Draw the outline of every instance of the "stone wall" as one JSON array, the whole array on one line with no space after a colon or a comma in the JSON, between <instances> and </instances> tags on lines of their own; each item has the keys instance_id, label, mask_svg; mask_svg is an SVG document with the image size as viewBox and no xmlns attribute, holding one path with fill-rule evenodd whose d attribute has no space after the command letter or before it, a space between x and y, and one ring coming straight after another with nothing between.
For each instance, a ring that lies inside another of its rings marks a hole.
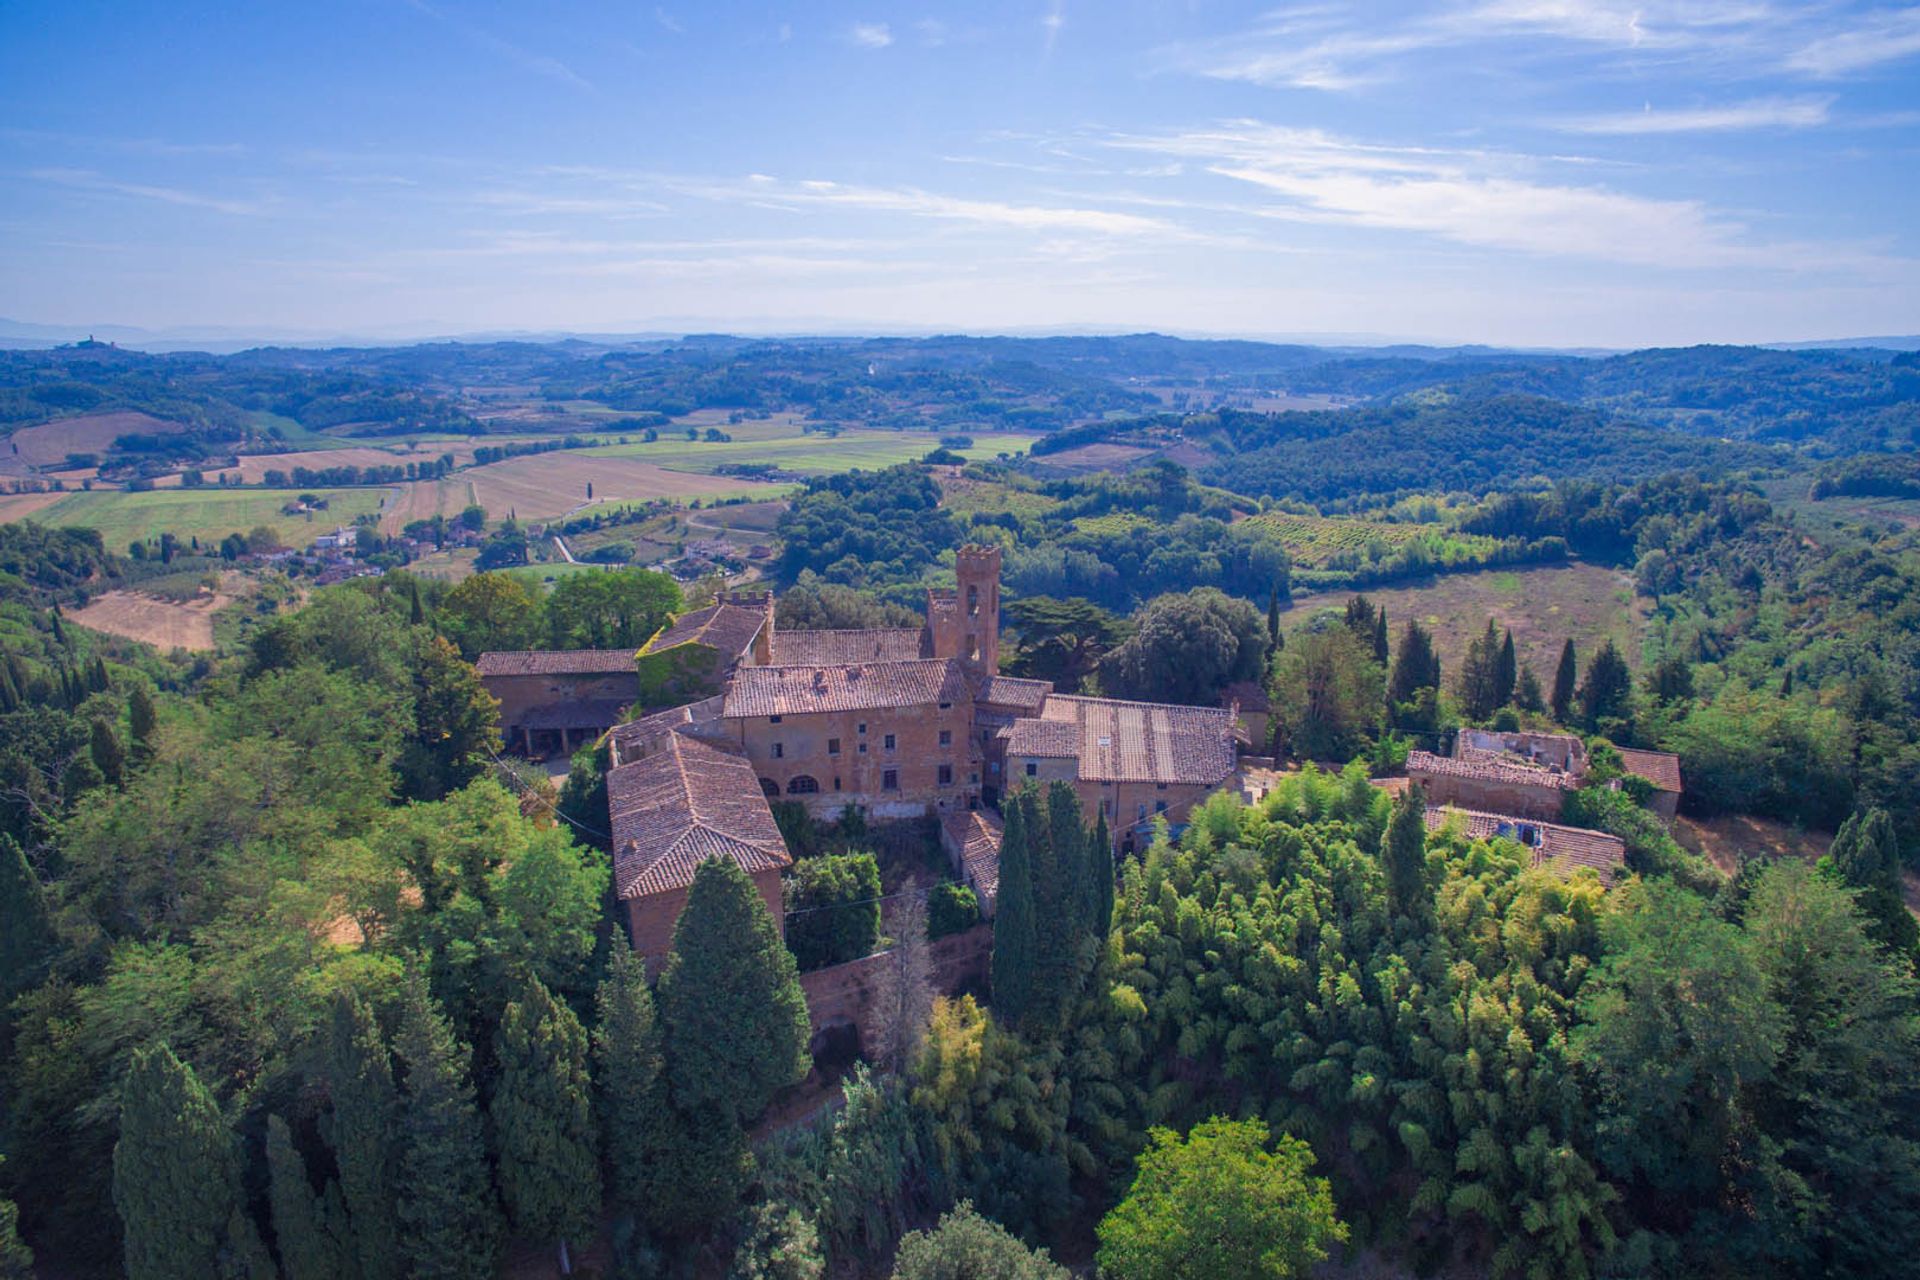
<instances>
[{"instance_id":1,"label":"stone wall","mask_svg":"<svg viewBox=\"0 0 1920 1280\"><path fill-rule=\"evenodd\" d=\"M800 974L800 982L806 997L814 1035L851 1025L859 1030L863 1047L870 1041L874 1026L873 1000L882 978L895 964L894 953L890 951ZM990 970L992 926L982 923L966 931L939 939L930 944L937 993L948 995L985 987Z\"/></svg>"},{"instance_id":2,"label":"stone wall","mask_svg":"<svg viewBox=\"0 0 1920 1280\"><path fill-rule=\"evenodd\" d=\"M729 734L743 747L770 798L799 800L818 818L833 820L848 803L861 807L874 817L905 817L952 808L967 808L977 801L981 787L979 759L971 744L971 703L962 700L948 705L784 715L776 723L769 717L733 717L727 721ZM794 790L798 778L811 779L814 789Z\"/></svg>"},{"instance_id":3,"label":"stone wall","mask_svg":"<svg viewBox=\"0 0 1920 1280\"><path fill-rule=\"evenodd\" d=\"M634 948L647 962L650 974L657 974L671 948L673 931L686 900L688 890L679 889L627 899L624 904L627 915L629 939ZM783 886L779 870L766 870L752 877L778 928L784 928Z\"/></svg>"},{"instance_id":4,"label":"stone wall","mask_svg":"<svg viewBox=\"0 0 1920 1280\"><path fill-rule=\"evenodd\" d=\"M1560 821L1566 791L1558 787L1437 773L1414 769L1409 771L1410 778L1424 789L1428 806L1449 806L1552 822Z\"/></svg>"}]
</instances>

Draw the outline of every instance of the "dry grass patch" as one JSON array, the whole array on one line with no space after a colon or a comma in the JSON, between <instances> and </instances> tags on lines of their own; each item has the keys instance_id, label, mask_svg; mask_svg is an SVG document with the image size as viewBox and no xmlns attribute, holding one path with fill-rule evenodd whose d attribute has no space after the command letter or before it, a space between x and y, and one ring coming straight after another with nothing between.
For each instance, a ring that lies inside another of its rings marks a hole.
<instances>
[{"instance_id":1,"label":"dry grass patch","mask_svg":"<svg viewBox=\"0 0 1920 1280\"><path fill-rule=\"evenodd\" d=\"M173 601L132 591L112 591L95 598L70 617L90 629L146 643L164 651L177 648L192 651L210 651L215 648L213 615L236 597L215 590L190 601Z\"/></svg>"}]
</instances>

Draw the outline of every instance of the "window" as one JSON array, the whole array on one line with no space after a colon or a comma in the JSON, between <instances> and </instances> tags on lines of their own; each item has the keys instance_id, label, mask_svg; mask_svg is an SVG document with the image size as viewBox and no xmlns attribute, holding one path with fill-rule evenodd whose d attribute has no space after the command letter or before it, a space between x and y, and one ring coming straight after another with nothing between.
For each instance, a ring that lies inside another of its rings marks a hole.
<instances>
[{"instance_id":1,"label":"window","mask_svg":"<svg viewBox=\"0 0 1920 1280\"><path fill-rule=\"evenodd\" d=\"M980 780L978 772L970 772L969 777L969 785L978 785Z\"/></svg>"},{"instance_id":2,"label":"window","mask_svg":"<svg viewBox=\"0 0 1920 1280\"><path fill-rule=\"evenodd\" d=\"M777 724L782 723L783 717L779 715L771 715L769 718L769 724Z\"/></svg>"},{"instance_id":3,"label":"window","mask_svg":"<svg viewBox=\"0 0 1920 1280\"><path fill-rule=\"evenodd\" d=\"M938 784L944 786L952 784L953 776L952 765L943 764L938 767Z\"/></svg>"},{"instance_id":4,"label":"window","mask_svg":"<svg viewBox=\"0 0 1920 1280\"><path fill-rule=\"evenodd\" d=\"M816 779L807 775L797 775L789 781L787 788L788 794L810 794L819 792L819 785Z\"/></svg>"},{"instance_id":5,"label":"window","mask_svg":"<svg viewBox=\"0 0 1920 1280\"><path fill-rule=\"evenodd\" d=\"M1163 782L1156 784L1156 790L1163 791L1167 789L1167 784Z\"/></svg>"},{"instance_id":6,"label":"window","mask_svg":"<svg viewBox=\"0 0 1920 1280\"><path fill-rule=\"evenodd\" d=\"M827 742L827 751L829 755L839 755L841 752L841 740L838 738L829 738Z\"/></svg>"},{"instance_id":7,"label":"window","mask_svg":"<svg viewBox=\"0 0 1920 1280\"><path fill-rule=\"evenodd\" d=\"M782 742L775 742L771 744L771 758L778 759L784 758L784 747Z\"/></svg>"},{"instance_id":8,"label":"window","mask_svg":"<svg viewBox=\"0 0 1920 1280\"><path fill-rule=\"evenodd\" d=\"M976 585L969 584L966 591L967 611L969 616L977 616L979 609L978 589Z\"/></svg>"},{"instance_id":9,"label":"window","mask_svg":"<svg viewBox=\"0 0 1920 1280\"><path fill-rule=\"evenodd\" d=\"M896 749L896 735L891 733L884 735L883 746L885 750L892 751Z\"/></svg>"},{"instance_id":10,"label":"window","mask_svg":"<svg viewBox=\"0 0 1920 1280\"><path fill-rule=\"evenodd\" d=\"M883 770L882 783L883 790L899 790L898 774L896 769Z\"/></svg>"},{"instance_id":11,"label":"window","mask_svg":"<svg viewBox=\"0 0 1920 1280\"><path fill-rule=\"evenodd\" d=\"M858 743L858 754L868 754L868 744L864 742Z\"/></svg>"},{"instance_id":12,"label":"window","mask_svg":"<svg viewBox=\"0 0 1920 1280\"><path fill-rule=\"evenodd\" d=\"M950 747L952 744L952 732L944 729L939 731L938 743L942 747Z\"/></svg>"},{"instance_id":13,"label":"window","mask_svg":"<svg viewBox=\"0 0 1920 1280\"><path fill-rule=\"evenodd\" d=\"M833 779L833 790L838 793L842 788L841 779L837 774Z\"/></svg>"},{"instance_id":14,"label":"window","mask_svg":"<svg viewBox=\"0 0 1920 1280\"><path fill-rule=\"evenodd\" d=\"M867 735L868 727L865 722L862 722L857 725L857 733L862 736Z\"/></svg>"},{"instance_id":15,"label":"window","mask_svg":"<svg viewBox=\"0 0 1920 1280\"><path fill-rule=\"evenodd\" d=\"M1168 807L1166 801L1155 801L1155 813L1160 814L1165 813Z\"/></svg>"},{"instance_id":16,"label":"window","mask_svg":"<svg viewBox=\"0 0 1920 1280\"><path fill-rule=\"evenodd\" d=\"M950 709L952 705L950 701L943 701L938 703L939 709L944 710Z\"/></svg>"},{"instance_id":17,"label":"window","mask_svg":"<svg viewBox=\"0 0 1920 1280\"><path fill-rule=\"evenodd\" d=\"M776 798L781 794L779 785L771 779L761 777L759 781L764 794L770 798Z\"/></svg>"},{"instance_id":18,"label":"window","mask_svg":"<svg viewBox=\"0 0 1920 1280\"><path fill-rule=\"evenodd\" d=\"M1145 820L1147 812L1147 808L1146 803L1142 802L1137 805L1137 819L1141 821Z\"/></svg>"},{"instance_id":19,"label":"window","mask_svg":"<svg viewBox=\"0 0 1920 1280\"><path fill-rule=\"evenodd\" d=\"M1025 770L1026 776L1031 777L1037 776L1037 762L1030 761L1025 764Z\"/></svg>"}]
</instances>

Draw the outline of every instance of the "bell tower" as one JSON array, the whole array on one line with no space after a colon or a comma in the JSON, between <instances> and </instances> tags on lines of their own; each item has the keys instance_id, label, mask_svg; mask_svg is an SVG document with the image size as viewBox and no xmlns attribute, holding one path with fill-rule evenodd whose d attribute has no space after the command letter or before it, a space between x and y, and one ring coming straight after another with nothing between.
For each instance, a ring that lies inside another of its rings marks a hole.
<instances>
[{"instance_id":1,"label":"bell tower","mask_svg":"<svg viewBox=\"0 0 1920 1280\"><path fill-rule=\"evenodd\" d=\"M969 545L959 548L956 559L956 587L952 590L929 590L927 605L928 630L933 657L962 659L986 675L998 672L999 606L999 573L1002 553L998 547Z\"/></svg>"}]
</instances>

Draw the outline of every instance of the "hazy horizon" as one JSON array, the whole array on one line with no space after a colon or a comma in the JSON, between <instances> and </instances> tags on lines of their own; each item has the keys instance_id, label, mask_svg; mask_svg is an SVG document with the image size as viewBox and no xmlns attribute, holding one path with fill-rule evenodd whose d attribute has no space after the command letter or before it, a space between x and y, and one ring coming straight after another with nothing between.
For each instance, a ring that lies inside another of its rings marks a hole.
<instances>
[{"instance_id":1,"label":"hazy horizon","mask_svg":"<svg viewBox=\"0 0 1920 1280\"><path fill-rule=\"evenodd\" d=\"M1563 348L1807 342L1920 332L1920 233L1910 213L1920 184L1920 6L1845 4L1793 9L1727 1L1629 6L1512 0L1416 7L1033 2L911 7L886 4L462 5L401 0L317 12L218 5L187 20L172 6L0 11L0 309L23 326L410 340L459 334L716 332L802 334L1113 332Z\"/></svg>"}]
</instances>

